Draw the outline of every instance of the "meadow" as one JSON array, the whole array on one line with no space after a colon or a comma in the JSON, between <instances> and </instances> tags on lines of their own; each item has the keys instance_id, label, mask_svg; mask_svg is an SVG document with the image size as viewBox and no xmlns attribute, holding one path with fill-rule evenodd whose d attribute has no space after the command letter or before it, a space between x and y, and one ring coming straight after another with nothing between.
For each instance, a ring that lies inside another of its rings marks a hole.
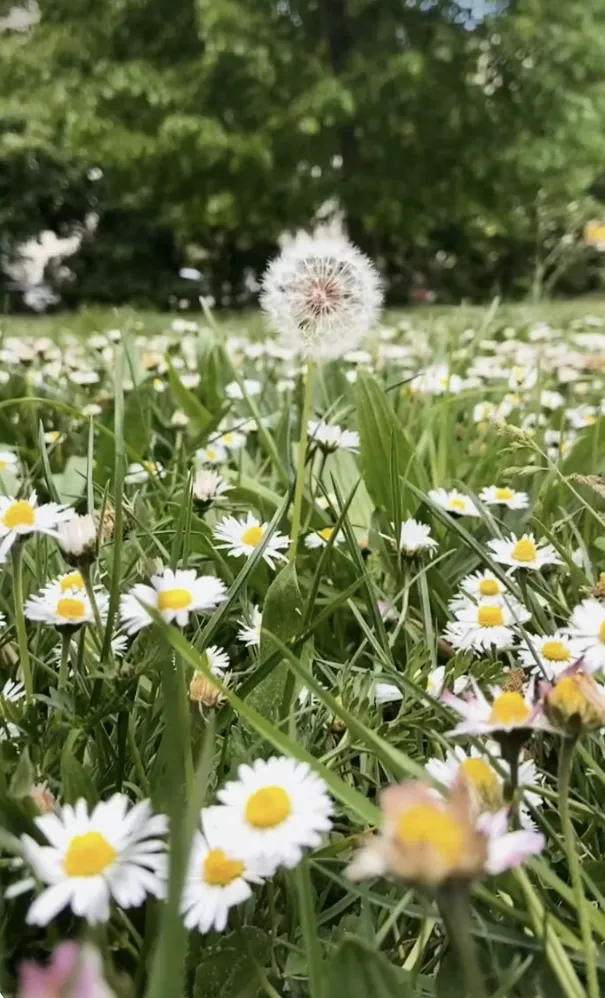
<instances>
[{"instance_id":1,"label":"meadow","mask_svg":"<svg viewBox=\"0 0 605 998\"><path fill-rule=\"evenodd\" d=\"M163 315L125 310L3 320L0 348L0 670L1 992L23 998L259 998L393 998L432 996L596 998L605 984L604 843L605 607L604 466L605 309L600 301L555 305L384 313L359 346L318 362L277 341L260 315Z\"/></svg>"}]
</instances>

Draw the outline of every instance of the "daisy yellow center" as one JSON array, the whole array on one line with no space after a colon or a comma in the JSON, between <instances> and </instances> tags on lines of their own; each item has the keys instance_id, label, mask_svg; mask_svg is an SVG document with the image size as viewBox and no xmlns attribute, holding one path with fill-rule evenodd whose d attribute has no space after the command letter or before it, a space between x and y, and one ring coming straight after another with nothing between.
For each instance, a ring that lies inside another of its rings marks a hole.
<instances>
[{"instance_id":1,"label":"daisy yellow center","mask_svg":"<svg viewBox=\"0 0 605 998\"><path fill-rule=\"evenodd\" d=\"M7 466L7 462L4 460L0 459L0 472L4 470Z\"/></svg>"},{"instance_id":2,"label":"daisy yellow center","mask_svg":"<svg viewBox=\"0 0 605 998\"><path fill-rule=\"evenodd\" d=\"M85 603L81 600L68 597L60 598L57 604L57 615L67 620L75 621L81 619L85 613Z\"/></svg>"},{"instance_id":3,"label":"daisy yellow center","mask_svg":"<svg viewBox=\"0 0 605 998\"><path fill-rule=\"evenodd\" d=\"M603 723L603 705L599 711L599 704L590 702L582 686L582 676L571 676L559 680L555 686L549 698L549 706L559 712L565 718L570 719L577 715L586 726L595 726Z\"/></svg>"},{"instance_id":4,"label":"daisy yellow center","mask_svg":"<svg viewBox=\"0 0 605 998\"><path fill-rule=\"evenodd\" d=\"M497 501L511 501L514 497L514 491L508 488L498 488L495 493Z\"/></svg>"},{"instance_id":5,"label":"daisy yellow center","mask_svg":"<svg viewBox=\"0 0 605 998\"><path fill-rule=\"evenodd\" d=\"M333 528L327 528L323 529L319 531L319 535L323 540L327 542L331 539L333 532Z\"/></svg>"},{"instance_id":6,"label":"daisy yellow center","mask_svg":"<svg viewBox=\"0 0 605 998\"><path fill-rule=\"evenodd\" d=\"M69 877L93 877L101 874L117 859L117 852L101 833L93 831L74 837L71 841L63 862L64 870Z\"/></svg>"},{"instance_id":7,"label":"daisy yellow center","mask_svg":"<svg viewBox=\"0 0 605 998\"><path fill-rule=\"evenodd\" d=\"M262 541L265 532L263 527L259 526L251 526L242 534L242 542L247 545L255 547Z\"/></svg>"},{"instance_id":8,"label":"daisy yellow center","mask_svg":"<svg viewBox=\"0 0 605 998\"><path fill-rule=\"evenodd\" d=\"M516 561L523 563L529 563L535 561L537 554L537 548L533 541L527 538L523 538L517 542L512 552L512 558Z\"/></svg>"},{"instance_id":9,"label":"daisy yellow center","mask_svg":"<svg viewBox=\"0 0 605 998\"><path fill-rule=\"evenodd\" d=\"M479 591L482 596L494 596L499 594L500 590L500 585L495 579L483 579L479 585Z\"/></svg>"},{"instance_id":10,"label":"daisy yellow center","mask_svg":"<svg viewBox=\"0 0 605 998\"><path fill-rule=\"evenodd\" d=\"M76 571L76 572L71 573L61 580L60 585L60 589L62 593L74 588L84 588L84 581L80 572Z\"/></svg>"},{"instance_id":11,"label":"daisy yellow center","mask_svg":"<svg viewBox=\"0 0 605 998\"><path fill-rule=\"evenodd\" d=\"M234 880L241 876L245 867L243 862L236 860L229 859L221 849L213 849L207 855L204 861L203 868L203 879L208 885L215 886L227 886Z\"/></svg>"},{"instance_id":12,"label":"daisy yellow center","mask_svg":"<svg viewBox=\"0 0 605 998\"><path fill-rule=\"evenodd\" d=\"M502 608L497 606L486 606L478 608L478 624L482 627L493 627L502 626L504 622L504 617Z\"/></svg>"},{"instance_id":13,"label":"daisy yellow center","mask_svg":"<svg viewBox=\"0 0 605 998\"><path fill-rule=\"evenodd\" d=\"M592 415L588 415L585 420L587 425L594 425L596 422L596 416Z\"/></svg>"},{"instance_id":14,"label":"daisy yellow center","mask_svg":"<svg viewBox=\"0 0 605 998\"><path fill-rule=\"evenodd\" d=\"M599 638L602 643L605 643L605 619L601 624L599 630Z\"/></svg>"},{"instance_id":15,"label":"daisy yellow center","mask_svg":"<svg viewBox=\"0 0 605 998\"><path fill-rule=\"evenodd\" d=\"M273 828L283 823L290 815L292 811L290 796L281 786L267 786L258 790L251 795L246 805L245 813L246 819L253 827L261 829Z\"/></svg>"},{"instance_id":16,"label":"daisy yellow center","mask_svg":"<svg viewBox=\"0 0 605 998\"><path fill-rule=\"evenodd\" d=\"M455 498L450 500L450 506L455 509L460 511L464 511L465 507L465 503L463 499Z\"/></svg>"},{"instance_id":17,"label":"daisy yellow center","mask_svg":"<svg viewBox=\"0 0 605 998\"><path fill-rule=\"evenodd\" d=\"M402 847L410 849L427 846L437 851L448 865L456 863L463 851L464 845L464 830L452 816L436 806L428 804L420 804L406 811L399 817L396 827L396 837Z\"/></svg>"},{"instance_id":18,"label":"daisy yellow center","mask_svg":"<svg viewBox=\"0 0 605 998\"><path fill-rule=\"evenodd\" d=\"M235 439L235 437L233 433L226 433L223 437L223 442L228 445L233 443Z\"/></svg>"},{"instance_id":19,"label":"daisy yellow center","mask_svg":"<svg viewBox=\"0 0 605 998\"><path fill-rule=\"evenodd\" d=\"M156 463L152 461L142 461L142 467L150 474L154 474L156 470Z\"/></svg>"},{"instance_id":20,"label":"daisy yellow center","mask_svg":"<svg viewBox=\"0 0 605 998\"><path fill-rule=\"evenodd\" d=\"M172 610L173 611L179 611L189 608L192 602L192 597L190 591L182 588L176 588L160 592L158 600L158 608L162 611Z\"/></svg>"},{"instance_id":21,"label":"daisy yellow center","mask_svg":"<svg viewBox=\"0 0 605 998\"><path fill-rule=\"evenodd\" d=\"M542 649L543 656L550 661L563 662L569 661L571 654L561 641L556 640L545 642Z\"/></svg>"},{"instance_id":22,"label":"daisy yellow center","mask_svg":"<svg viewBox=\"0 0 605 998\"><path fill-rule=\"evenodd\" d=\"M209 448L206 452L208 459L212 461L216 459L217 455L217 454L216 450Z\"/></svg>"},{"instance_id":23,"label":"daisy yellow center","mask_svg":"<svg viewBox=\"0 0 605 998\"><path fill-rule=\"evenodd\" d=\"M32 527L35 522L35 513L34 508L31 503L25 500L20 500L13 503L6 511L3 518L3 523L6 528L10 530L14 530L23 527Z\"/></svg>"},{"instance_id":24,"label":"daisy yellow center","mask_svg":"<svg viewBox=\"0 0 605 998\"><path fill-rule=\"evenodd\" d=\"M478 758L471 758L464 761L461 765L461 770L483 796L491 795L497 787L498 781L497 775L491 766L483 760Z\"/></svg>"},{"instance_id":25,"label":"daisy yellow center","mask_svg":"<svg viewBox=\"0 0 605 998\"><path fill-rule=\"evenodd\" d=\"M521 725L528 720L531 714L531 710L526 703L522 695L516 691L508 691L503 693L494 700L489 721L492 724L515 725Z\"/></svg>"}]
</instances>

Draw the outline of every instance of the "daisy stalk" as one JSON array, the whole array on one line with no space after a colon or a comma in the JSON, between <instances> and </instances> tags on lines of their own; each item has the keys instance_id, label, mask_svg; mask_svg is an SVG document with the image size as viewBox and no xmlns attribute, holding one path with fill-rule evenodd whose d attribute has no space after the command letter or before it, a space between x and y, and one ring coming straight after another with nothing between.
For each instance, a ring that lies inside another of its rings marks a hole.
<instances>
[{"instance_id":1,"label":"daisy stalk","mask_svg":"<svg viewBox=\"0 0 605 998\"><path fill-rule=\"evenodd\" d=\"M306 456L309 418L311 414L315 371L315 361L308 356L305 379L298 456L291 530L291 540L289 552L289 559L294 561L301 527L301 519L306 463Z\"/></svg>"},{"instance_id":2,"label":"daisy stalk","mask_svg":"<svg viewBox=\"0 0 605 998\"><path fill-rule=\"evenodd\" d=\"M576 745L578 740L577 736L563 736L561 740L558 769L558 788L559 810L569 868L581 932L589 998L599 998L600 993L597 973L595 948L582 878L581 865L578 853L576 838L570 814L569 801L570 782Z\"/></svg>"},{"instance_id":3,"label":"daisy stalk","mask_svg":"<svg viewBox=\"0 0 605 998\"><path fill-rule=\"evenodd\" d=\"M13 573L13 588L15 619L19 652L20 665L22 671L27 700L29 703L33 695L33 678L28 646L24 612L23 577L23 545L18 541L13 546L12 551Z\"/></svg>"},{"instance_id":4,"label":"daisy stalk","mask_svg":"<svg viewBox=\"0 0 605 998\"><path fill-rule=\"evenodd\" d=\"M462 882L451 881L443 886L438 893L438 906L441 912L448 935L457 952L466 986L465 993L471 998L488 998L475 944L471 932L470 897L468 887Z\"/></svg>"},{"instance_id":5,"label":"daisy stalk","mask_svg":"<svg viewBox=\"0 0 605 998\"><path fill-rule=\"evenodd\" d=\"M64 690L67 685L68 677L69 652L71 641L71 630L67 628L63 628L61 635L61 652L59 673L58 686L59 690Z\"/></svg>"}]
</instances>

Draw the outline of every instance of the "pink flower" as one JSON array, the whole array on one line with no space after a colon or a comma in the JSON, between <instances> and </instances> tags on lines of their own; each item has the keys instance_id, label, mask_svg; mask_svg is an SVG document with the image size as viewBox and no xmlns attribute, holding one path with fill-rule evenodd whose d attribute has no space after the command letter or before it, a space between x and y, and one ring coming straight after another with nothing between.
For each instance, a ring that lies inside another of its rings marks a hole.
<instances>
[{"instance_id":1,"label":"pink flower","mask_svg":"<svg viewBox=\"0 0 605 998\"><path fill-rule=\"evenodd\" d=\"M114 993L105 980L101 958L97 950L88 945L81 946L71 941L65 941L59 945L53 953L50 962L46 967L32 962L23 962L20 968L18 998L115 998Z\"/></svg>"}]
</instances>

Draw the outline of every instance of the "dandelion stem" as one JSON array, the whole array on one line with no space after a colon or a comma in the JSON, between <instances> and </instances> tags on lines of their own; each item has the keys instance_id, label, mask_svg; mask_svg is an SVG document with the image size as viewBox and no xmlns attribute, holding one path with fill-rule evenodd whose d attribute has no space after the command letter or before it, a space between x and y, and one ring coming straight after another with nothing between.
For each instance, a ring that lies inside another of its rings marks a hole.
<instances>
[{"instance_id":1,"label":"dandelion stem","mask_svg":"<svg viewBox=\"0 0 605 998\"><path fill-rule=\"evenodd\" d=\"M291 541L289 553L290 560L295 559L301 523L302 502L303 498L306 463L306 449L309 418L311 414L315 368L315 362L308 357L302 410L301 415L300 434L293 510L292 514Z\"/></svg>"},{"instance_id":2,"label":"dandelion stem","mask_svg":"<svg viewBox=\"0 0 605 998\"><path fill-rule=\"evenodd\" d=\"M12 549L13 573L13 590L15 617L20 662L27 699L30 702L33 695L33 678L28 646L24 610L23 579L23 549L22 544L18 538Z\"/></svg>"},{"instance_id":3,"label":"dandelion stem","mask_svg":"<svg viewBox=\"0 0 605 998\"><path fill-rule=\"evenodd\" d=\"M471 932L470 907L468 889L460 883L453 883L442 889L439 895L439 905L449 937L458 954L465 984L464 994L471 998L486 998L486 991L474 941Z\"/></svg>"},{"instance_id":4,"label":"dandelion stem","mask_svg":"<svg viewBox=\"0 0 605 998\"><path fill-rule=\"evenodd\" d=\"M68 676L69 654L72 633L70 628L63 628L61 634L61 653L58 684L59 690L63 690L67 686Z\"/></svg>"},{"instance_id":5,"label":"dandelion stem","mask_svg":"<svg viewBox=\"0 0 605 998\"><path fill-rule=\"evenodd\" d=\"M584 889L575 833L571 819L569 805L569 793L572 768L577 739L562 737L559 758L558 779L559 811L575 900L578 913L584 953L589 998L599 998L599 987L596 964L596 956L589 915Z\"/></svg>"}]
</instances>

